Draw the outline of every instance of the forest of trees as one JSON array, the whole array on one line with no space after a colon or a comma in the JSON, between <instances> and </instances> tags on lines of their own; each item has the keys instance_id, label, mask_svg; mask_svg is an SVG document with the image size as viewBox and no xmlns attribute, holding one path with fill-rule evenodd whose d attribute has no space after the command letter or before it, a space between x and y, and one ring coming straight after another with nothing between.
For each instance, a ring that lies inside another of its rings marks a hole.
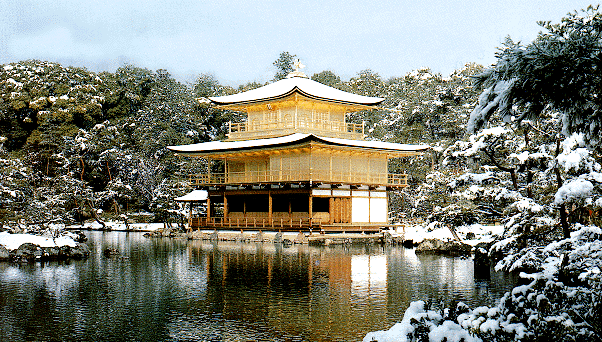
<instances>
[{"instance_id":1,"label":"forest of trees","mask_svg":"<svg viewBox=\"0 0 602 342\"><path fill-rule=\"evenodd\" d=\"M100 213L107 219L139 212L150 212L159 223L178 205L171 199L186 192L186 176L204 166L174 156L165 146L224 139L228 120L244 120L242 114L213 108L205 97L231 94L263 86L253 81L235 88L222 85L213 74L200 75L193 84L181 84L165 70L153 71L126 65L113 72L94 73L82 68L67 67L49 62L31 60L0 66L0 178L0 222L20 222L24 224L70 223L92 218ZM508 220L517 204L526 201L555 207L553 196L565 179L580 178L583 166L558 165L554 158L583 152L587 141L592 142L586 150L590 170L599 160L599 148L594 148L597 130L580 137L570 146L561 139L566 121L556 108L546 104L536 107L543 101L519 102L514 107L526 108L530 114L521 114L520 119L508 119L509 101L499 118L491 115L501 102L498 88L507 81L494 82L500 74L508 78L507 61L520 47L508 40L499 55L504 73L470 63L446 78L425 68L386 80L367 68L345 82L329 69L310 76L314 80L352 93L386 98L380 109L353 113L347 120L366 124L368 139L405 143L428 143L432 148L425 156L394 160L390 172L410 173L410 187L392 194L390 216L393 221L416 217L441 226ZM599 221L599 202L582 200L558 204L566 208L548 216L551 221L562 212L565 231L568 223ZM274 82L291 70L294 55L284 51L274 63ZM480 83L487 89L481 96Z\"/></svg>"},{"instance_id":2,"label":"forest of trees","mask_svg":"<svg viewBox=\"0 0 602 342\"><path fill-rule=\"evenodd\" d=\"M181 84L165 70L153 71L126 65L113 72L94 73L83 68L66 67L55 63L30 60L0 66L0 178L0 222L44 225L50 222L70 223L92 218L102 212L102 220L140 212L150 212L159 223L177 206L171 199L186 192L186 176L204 166L179 159L166 150L166 146L201 142L225 138L228 120L244 120L242 114L217 109L211 106L205 97L231 94L263 86L253 81L235 88L221 85L214 75L200 75L193 84ZM424 157L398 161L393 167L411 174L414 187L423 181L427 170L436 169L443 149L464 135L464 125L473 106L476 95L469 77L483 69L476 65L469 65L447 78L424 69L386 80L370 70L361 71L349 80L344 81L332 71L323 71L310 76L314 80L349 92L387 98L381 110L355 113L348 119L353 122L366 122L369 139L411 143L431 143L434 153ZM393 216L414 215L412 190L394 195L392 211ZM274 63L275 74L274 81L292 69L293 55L284 51Z\"/></svg>"}]
</instances>

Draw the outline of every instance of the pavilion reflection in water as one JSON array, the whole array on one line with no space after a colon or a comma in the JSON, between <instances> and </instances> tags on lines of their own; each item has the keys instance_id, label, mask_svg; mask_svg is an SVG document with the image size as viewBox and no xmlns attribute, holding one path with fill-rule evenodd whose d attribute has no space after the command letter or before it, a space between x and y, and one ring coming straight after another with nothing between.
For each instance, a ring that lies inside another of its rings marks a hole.
<instances>
[{"instance_id":1,"label":"pavilion reflection in water","mask_svg":"<svg viewBox=\"0 0 602 342\"><path fill-rule=\"evenodd\" d=\"M366 247L350 249L336 248L327 249L301 245L284 248L280 245L262 244L211 243L195 241L189 247L191 262L203 265L207 281L206 299L219 307L228 318L249 321L265 320L270 325L286 331L295 331L311 325L313 330L334 331L357 331L359 337L369 327L387 319L387 258L377 246L370 253L382 254L365 255Z\"/></svg>"}]
</instances>

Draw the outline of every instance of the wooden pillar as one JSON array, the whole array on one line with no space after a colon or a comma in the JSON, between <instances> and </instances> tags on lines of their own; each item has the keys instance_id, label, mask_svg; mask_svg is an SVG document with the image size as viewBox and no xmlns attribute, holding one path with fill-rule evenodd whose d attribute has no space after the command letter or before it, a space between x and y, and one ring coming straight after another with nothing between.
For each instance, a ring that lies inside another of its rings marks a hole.
<instances>
[{"instance_id":1,"label":"wooden pillar","mask_svg":"<svg viewBox=\"0 0 602 342\"><path fill-rule=\"evenodd\" d=\"M366 177L367 177L364 181L368 182L369 183L374 183L375 181L373 180L371 168L371 162L373 154L369 154L366 159L367 165L367 173ZM380 181L379 182L380 184Z\"/></svg>"},{"instance_id":2,"label":"wooden pillar","mask_svg":"<svg viewBox=\"0 0 602 342\"><path fill-rule=\"evenodd\" d=\"M295 106L294 123L294 128L296 131L297 127L298 113L298 108L297 95L295 95Z\"/></svg>"},{"instance_id":3,"label":"wooden pillar","mask_svg":"<svg viewBox=\"0 0 602 342\"><path fill-rule=\"evenodd\" d=\"M329 199L329 224L332 224L334 219L334 199L335 198L331 197Z\"/></svg>"},{"instance_id":4,"label":"wooden pillar","mask_svg":"<svg viewBox=\"0 0 602 342\"><path fill-rule=\"evenodd\" d=\"M273 210L273 200L271 191L268 191L268 215L269 225L272 226Z\"/></svg>"},{"instance_id":5,"label":"wooden pillar","mask_svg":"<svg viewBox=\"0 0 602 342\"><path fill-rule=\"evenodd\" d=\"M312 145L310 145L309 156L309 176L310 186L313 180L313 167L314 169L313 162L313 156L314 152L311 150L313 150ZM311 185L310 187L310 198L311 196ZM309 122L313 122L313 119L312 121ZM310 202L311 204L311 201ZM311 213L311 210L310 211Z\"/></svg>"},{"instance_id":6,"label":"wooden pillar","mask_svg":"<svg viewBox=\"0 0 602 342\"><path fill-rule=\"evenodd\" d=\"M208 183L211 183L211 159L207 159L208 166L208 170L207 175Z\"/></svg>"},{"instance_id":7,"label":"wooden pillar","mask_svg":"<svg viewBox=\"0 0 602 342\"><path fill-rule=\"evenodd\" d=\"M348 181L351 182L352 180L352 168L353 160L353 156L352 153L349 157L348 162L349 160L348 175Z\"/></svg>"},{"instance_id":8,"label":"wooden pillar","mask_svg":"<svg viewBox=\"0 0 602 342\"><path fill-rule=\"evenodd\" d=\"M228 217L228 211L227 198L224 190L223 201L223 211L224 219Z\"/></svg>"},{"instance_id":9,"label":"wooden pillar","mask_svg":"<svg viewBox=\"0 0 602 342\"><path fill-rule=\"evenodd\" d=\"M191 230L192 228L192 217L193 203L195 202L191 201L189 203L189 215L188 219L189 225L188 230Z\"/></svg>"},{"instance_id":10,"label":"wooden pillar","mask_svg":"<svg viewBox=\"0 0 602 342\"><path fill-rule=\"evenodd\" d=\"M207 198L207 209L206 211L207 219L209 222L211 211L211 201L209 195Z\"/></svg>"},{"instance_id":11,"label":"wooden pillar","mask_svg":"<svg viewBox=\"0 0 602 342\"><path fill-rule=\"evenodd\" d=\"M308 211L310 221L313 216L313 198L311 193L310 191L309 198L309 202L308 206L309 210ZM311 192L311 189L310 190Z\"/></svg>"},{"instance_id":12,"label":"wooden pillar","mask_svg":"<svg viewBox=\"0 0 602 342\"><path fill-rule=\"evenodd\" d=\"M329 151L329 180L332 181L333 181L332 173L333 173L332 156L332 151Z\"/></svg>"},{"instance_id":13,"label":"wooden pillar","mask_svg":"<svg viewBox=\"0 0 602 342\"><path fill-rule=\"evenodd\" d=\"M372 222L371 211L372 200L370 195L370 191L368 191L370 197L368 199L368 222Z\"/></svg>"},{"instance_id":14,"label":"wooden pillar","mask_svg":"<svg viewBox=\"0 0 602 342\"><path fill-rule=\"evenodd\" d=\"M227 158L225 158L223 159L224 167L224 184L228 183L229 181L229 176L228 163ZM224 193L224 202L225 200L225 191Z\"/></svg>"}]
</instances>

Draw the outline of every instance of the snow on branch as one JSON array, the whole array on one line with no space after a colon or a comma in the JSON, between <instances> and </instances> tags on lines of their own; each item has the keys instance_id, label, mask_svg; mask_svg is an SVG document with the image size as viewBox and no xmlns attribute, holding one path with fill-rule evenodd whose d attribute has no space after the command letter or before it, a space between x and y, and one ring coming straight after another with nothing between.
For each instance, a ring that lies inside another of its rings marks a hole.
<instances>
[{"instance_id":1,"label":"snow on branch","mask_svg":"<svg viewBox=\"0 0 602 342\"><path fill-rule=\"evenodd\" d=\"M467 125L467 131L473 134L482 128L489 120L496 109L500 109L501 112L506 122L510 121L508 108L509 104L509 95L515 80L513 79L508 81L498 81L490 87L485 89L478 99L478 104L472 112Z\"/></svg>"},{"instance_id":2,"label":"snow on branch","mask_svg":"<svg viewBox=\"0 0 602 342\"><path fill-rule=\"evenodd\" d=\"M559 188L555 195L554 200L554 205L560 205L569 202L577 201L581 200L585 200L591 196L593 192L594 188L593 184L589 181L580 178L569 181L565 184Z\"/></svg>"},{"instance_id":3,"label":"snow on branch","mask_svg":"<svg viewBox=\"0 0 602 342\"><path fill-rule=\"evenodd\" d=\"M466 184L486 184L495 181L501 181L493 172L489 171L484 173L468 173L464 174L459 177L448 183L448 186L453 189L459 186Z\"/></svg>"}]
</instances>

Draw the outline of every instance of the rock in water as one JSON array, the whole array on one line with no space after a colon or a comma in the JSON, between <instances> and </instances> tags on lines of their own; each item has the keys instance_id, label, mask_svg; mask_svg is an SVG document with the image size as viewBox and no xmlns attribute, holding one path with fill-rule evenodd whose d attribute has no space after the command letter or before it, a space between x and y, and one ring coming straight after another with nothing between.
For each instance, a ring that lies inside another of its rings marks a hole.
<instances>
[{"instance_id":1,"label":"rock in water","mask_svg":"<svg viewBox=\"0 0 602 342\"><path fill-rule=\"evenodd\" d=\"M470 255L472 250L471 246L455 240L445 242L438 239L426 239L416 247L415 253L435 254L444 255L458 256L463 255Z\"/></svg>"},{"instance_id":2,"label":"rock in water","mask_svg":"<svg viewBox=\"0 0 602 342\"><path fill-rule=\"evenodd\" d=\"M442 241L438 239L425 239L418 245L415 251L417 253L435 253L441 250L442 250L443 246L443 241Z\"/></svg>"},{"instance_id":3,"label":"rock in water","mask_svg":"<svg viewBox=\"0 0 602 342\"><path fill-rule=\"evenodd\" d=\"M20 260L33 260L41 258L43 254L43 252L40 247L32 243L23 243L15 250L14 255L15 259Z\"/></svg>"},{"instance_id":4,"label":"rock in water","mask_svg":"<svg viewBox=\"0 0 602 342\"><path fill-rule=\"evenodd\" d=\"M9 252L4 246L0 245L0 260L8 260L10 258L10 254Z\"/></svg>"},{"instance_id":5,"label":"rock in water","mask_svg":"<svg viewBox=\"0 0 602 342\"><path fill-rule=\"evenodd\" d=\"M84 243L77 243L76 247L72 248L71 251L71 255L73 258L80 259L86 258L90 253L89 247Z\"/></svg>"},{"instance_id":6,"label":"rock in water","mask_svg":"<svg viewBox=\"0 0 602 342\"><path fill-rule=\"evenodd\" d=\"M301 232L299 232L295 238L293 242L297 244L307 244L309 241L306 235Z\"/></svg>"},{"instance_id":7,"label":"rock in water","mask_svg":"<svg viewBox=\"0 0 602 342\"><path fill-rule=\"evenodd\" d=\"M86 235L82 232L80 231L76 231L73 233L77 235L77 237L73 239L76 240L74 241L81 243L86 242L88 239Z\"/></svg>"},{"instance_id":8,"label":"rock in water","mask_svg":"<svg viewBox=\"0 0 602 342\"><path fill-rule=\"evenodd\" d=\"M474 258L474 262L475 268L489 268L490 264L487 250L481 247L475 249Z\"/></svg>"},{"instance_id":9,"label":"rock in water","mask_svg":"<svg viewBox=\"0 0 602 342\"><path fill-rule=\"evenodd\" d=\"M103 255L108 258L112 256L119 255L119 251L115 248L106 248L105 250L104 248Z\"/></svg>"}]
</instances>

